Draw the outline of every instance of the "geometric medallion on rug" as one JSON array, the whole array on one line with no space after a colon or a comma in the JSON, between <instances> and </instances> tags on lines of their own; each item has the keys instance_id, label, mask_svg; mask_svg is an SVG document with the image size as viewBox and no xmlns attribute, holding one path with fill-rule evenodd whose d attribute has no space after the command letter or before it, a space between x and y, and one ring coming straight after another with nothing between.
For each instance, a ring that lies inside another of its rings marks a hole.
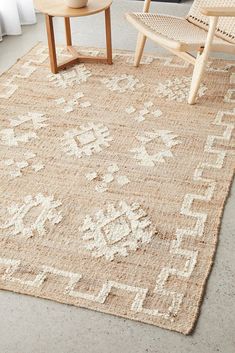
<instances>
[{"instance_id":1,"label":"geometric medallion on rug","mask_svg":"<svg viewBox=\"0 0 235 353\"><path fill-rule=\"evenodd\" d=\"M235 65L231 62L216 60L209 64L200 89L197 104L192 106L186 104L193 67L173 57L144 56L140 68L133 67L133 53L115 51L113 65L95 64L81 64L56 74L50 73L47 47L39 44L0 77L0 165L1 177L0 190L1 198L0 221L0 288L103 312L143 322L187 334L193 330L199 313L206 282L213 262L223 211L232 180L235 161L233 131L235 120ZM103 50L83 49L83 53L100 56ZM60 61L69 55L63 47L58 49Z\"/></svg>"}]
</instances>

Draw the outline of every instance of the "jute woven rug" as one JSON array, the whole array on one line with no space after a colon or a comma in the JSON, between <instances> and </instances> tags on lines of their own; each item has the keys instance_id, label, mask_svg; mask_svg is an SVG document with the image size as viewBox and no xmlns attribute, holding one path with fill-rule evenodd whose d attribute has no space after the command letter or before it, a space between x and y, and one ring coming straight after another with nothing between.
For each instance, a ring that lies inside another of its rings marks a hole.
<instances>
[{"instance_id":1,"label":"jute woven rug","mask_svg":"<svg viewBox=\"0 0 235 353\"><path fill-rule=\"evenodd\" d=\"M0 244L0 288L96 310L152 324L186 334L191 332L197 319L206 281L212 265L223 210L233 176L234 160L232 137L235 115L234 63L215 61L210 64L201 87L197 106L190 106L185 103L193 69L176 58L145 56L139 69L132 67L133 53L116 52L113 66L99 64L79 65L55 75L49 73L47 48L40 44L0 77L0 155L1 177ZM64 59L67 53L61 48L58 55ZM91 55L100 55L99 51L90 50Z\"/></svg>"}]
</instances>

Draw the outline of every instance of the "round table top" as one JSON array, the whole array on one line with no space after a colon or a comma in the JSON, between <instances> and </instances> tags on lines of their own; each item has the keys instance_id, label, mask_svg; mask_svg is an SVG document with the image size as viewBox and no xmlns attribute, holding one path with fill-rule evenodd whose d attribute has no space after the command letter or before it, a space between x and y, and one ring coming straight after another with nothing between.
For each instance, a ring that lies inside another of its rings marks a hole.
<instances>
[{"instance_id":1,"label":"round table top","mask_svg":"<svg viewBox=\"0 0 235 353\"><path fill-rule=\"evenodd\" d=\"M88 4L86 7L75 9L76 8L71 8L66 5L64 0L34 0L34 4L36 9L41 12L48 15L52 16L61 17L76 17L92 15L100 12L105 10L111 6L112 2L112 0L88 0Z\"/></svg>"}]
</instances>

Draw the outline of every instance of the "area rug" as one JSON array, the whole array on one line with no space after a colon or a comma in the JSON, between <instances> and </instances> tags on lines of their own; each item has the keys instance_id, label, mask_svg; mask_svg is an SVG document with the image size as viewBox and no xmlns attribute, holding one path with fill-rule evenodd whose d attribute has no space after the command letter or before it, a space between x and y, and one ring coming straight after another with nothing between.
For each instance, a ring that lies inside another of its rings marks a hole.
<instances>
[{"instance_id":1,"label":"area rug","mask_svg":"<svg viewBox=\"0 0 235 353\"><path fill-rule=\"evenodd\" d=\"M133 53L115 52L113 65L97 64L78 65L55 75L50 73L47 48L40 43L0 78L0 166L1 170L0 251L0 288L116 315L188 334L192 331L198 315L206 282L213 262L222 214L232 181L234 165L233 132L235 116L235 71L233 62L214 61L210 63L199 93L198 105L188 106L186 102L193 67L175 58L146 55L138 69L133 67ZM93 55L101 55L103 50L83 49ZM67 52L62 47L58 51L60 59L65 59Z\"/></svg>"}]
</instances>

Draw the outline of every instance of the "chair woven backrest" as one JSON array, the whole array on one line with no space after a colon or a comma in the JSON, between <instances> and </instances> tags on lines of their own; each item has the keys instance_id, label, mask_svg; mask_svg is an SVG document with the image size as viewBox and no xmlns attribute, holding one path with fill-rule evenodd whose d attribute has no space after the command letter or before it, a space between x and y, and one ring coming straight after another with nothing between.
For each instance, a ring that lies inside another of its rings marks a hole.
<instances>
[{"instance_id":1,"label":"chair woven backrest","mask_svg":"<svg viewBox=\"0 0 235 353\"><path fill-rule=\"evenodd\" d=\"M235 0L194 0L193 4L187 17L188 21L204 29L208 30L209 24L209 17L201 14L201 8L206 7L235 7ZM220 16L216 32L217 36L231 43L235 43L235 17L221 17Z\"/></svg>"}]
</instances>

